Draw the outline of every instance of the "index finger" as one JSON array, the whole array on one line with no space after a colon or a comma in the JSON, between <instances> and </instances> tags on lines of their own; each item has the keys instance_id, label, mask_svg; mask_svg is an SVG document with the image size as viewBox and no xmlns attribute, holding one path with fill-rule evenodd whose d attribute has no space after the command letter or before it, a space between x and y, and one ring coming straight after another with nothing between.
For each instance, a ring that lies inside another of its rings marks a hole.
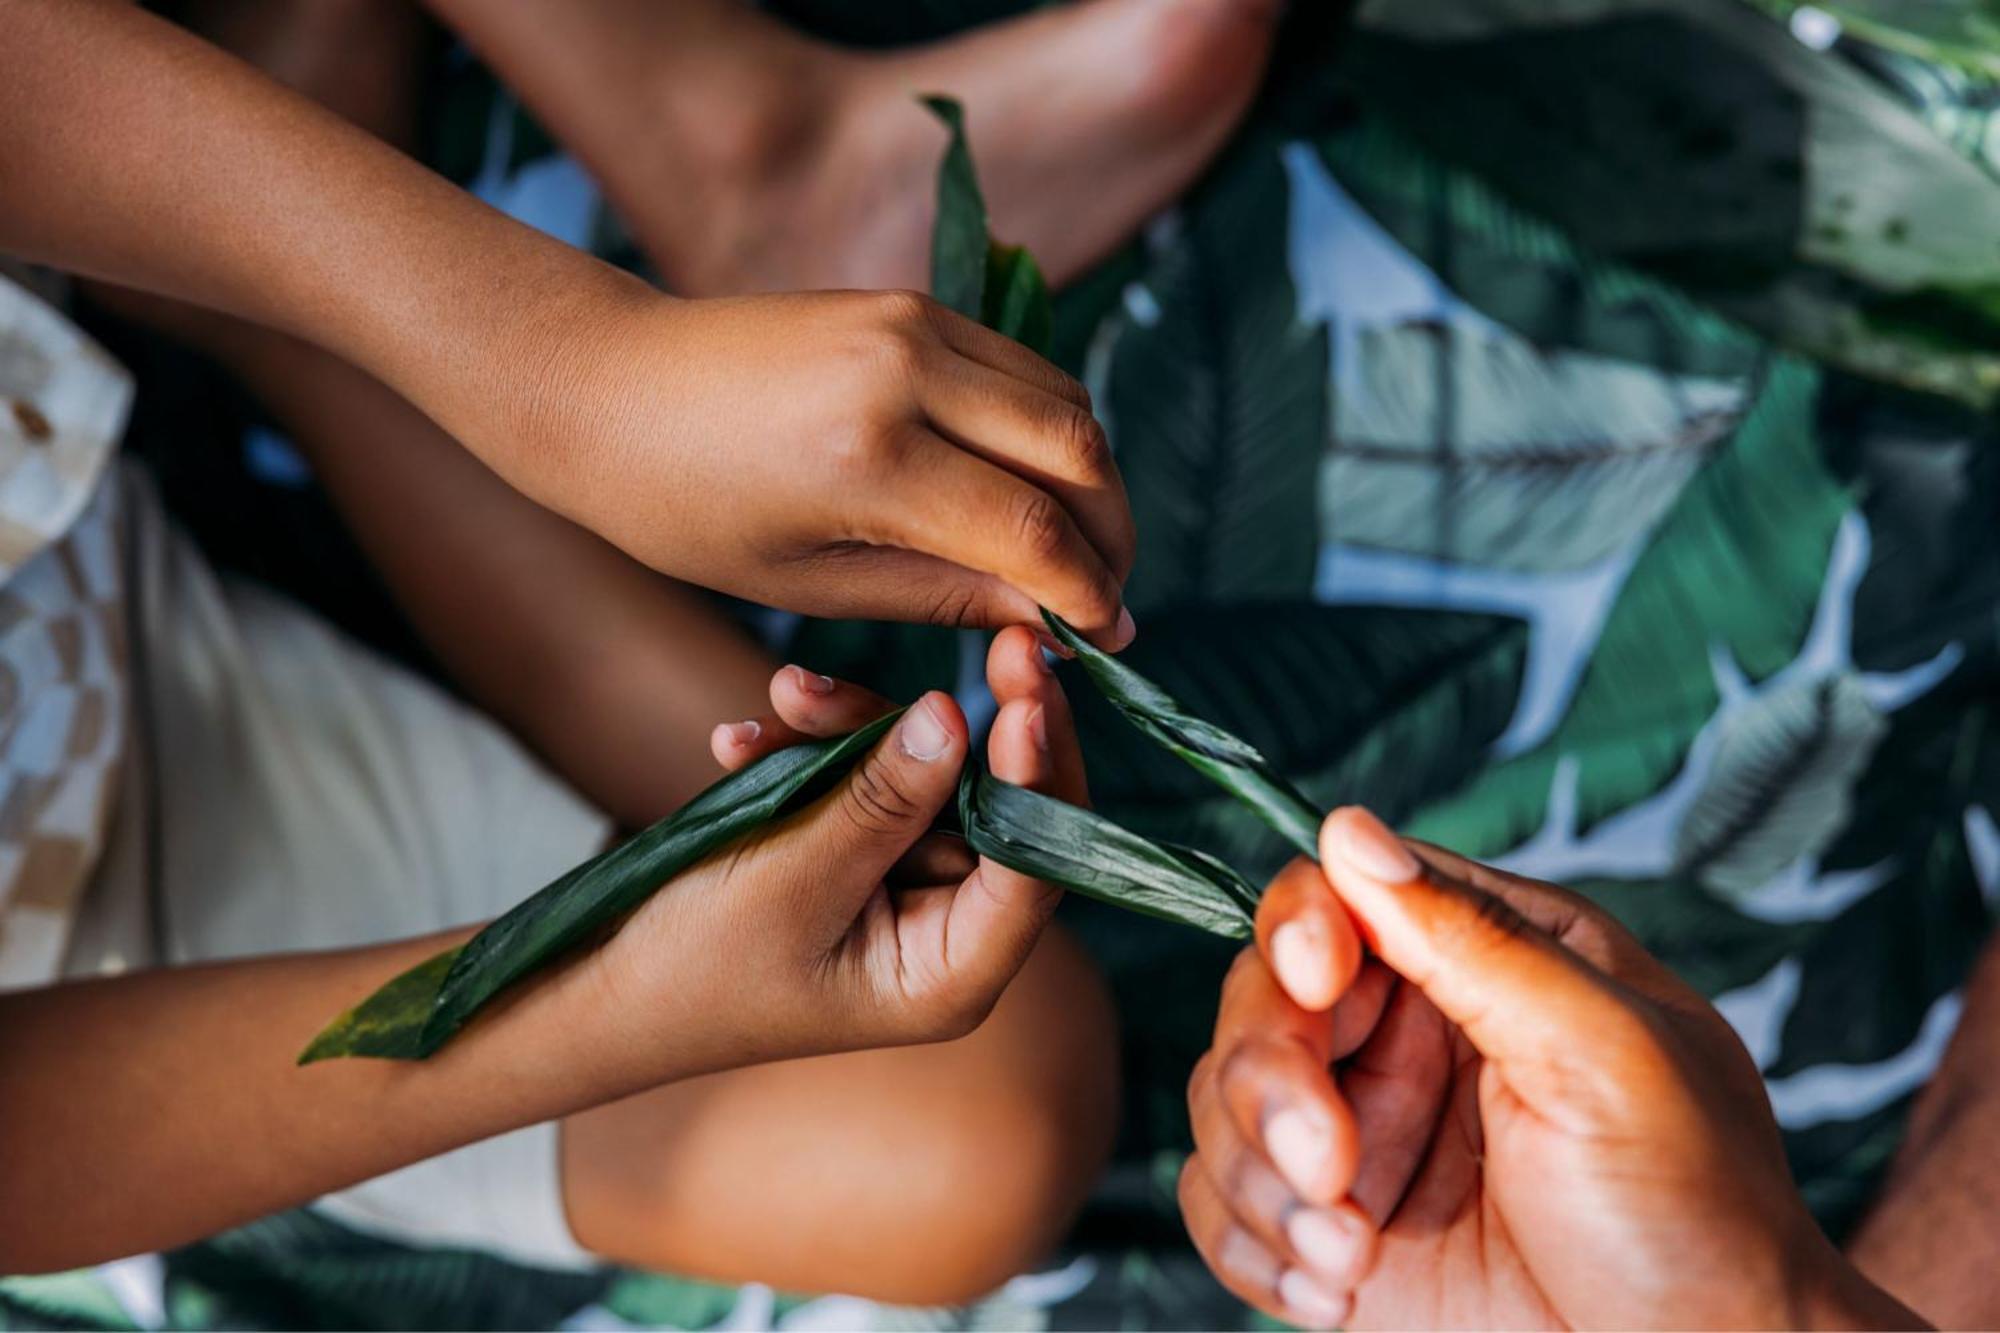
<instances>
[{"instance_id":1,"label":"index finger","mask_svg":"<svg viewBox=\"0 0 2000 1333\"><path fill-rule=\"evenodd\" d=\"M1301 856L1285 866L1269 886L1259 904L1256 919L1256 938L1260 949L1291 998L1303 1008L1316 1011L1330 1009L1352 983L1362 964L1362 945L1351 918L1339 902L1318 864Z\"/></svg>"},{"instance_id":2,"label":"index finger","mask_svg":"<svg viewBox=\"0 0 2000 1333\"><path fill-rule=\"evenodd\" d=\"M1038 604L1056 612L1108 650L1123 648L1137 632L1124 606L1122 585L1055 495L998 466L957 447L928 430L918 430L907 444L904 464L893 473L875 512L882 531L862 534L879 543L912 547L960 566L997 577Z\"/></svg>"},{"instance_id":3,"label":"index finger","mask_svg":"<svg viewBox=\"0 0 2000 1333\"><path fill-rule=\"evenodd\" d=\"M1021 343L943 306L934 306L937 332L946 345L967 358L1025 382L1047 393L1054 394L1087 411L1091 409L1091 395L1082 383Z\"/></svg>"}]
</instances>

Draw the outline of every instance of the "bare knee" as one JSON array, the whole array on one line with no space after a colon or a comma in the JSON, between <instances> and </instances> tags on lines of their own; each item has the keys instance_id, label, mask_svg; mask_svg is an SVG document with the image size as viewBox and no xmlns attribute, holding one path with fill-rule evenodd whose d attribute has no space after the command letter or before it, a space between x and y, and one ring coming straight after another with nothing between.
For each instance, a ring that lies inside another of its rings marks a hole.
<instances>
[{"instance_id":1,"label":"bare knee","mask_svg":"<svg viewBox=\"0 0 2000 1333\"><path fill-rule=\"evenodd\" d=\"M957 1304L982 1295L1046 1258L1094 1183L1110 1148L1117 1117L1117 1046L1111 1002L1093 967L1071 938L1052 930L981 1028L959 1041L754 1067L664 1088L566 1121L563 1146L564 1202L578 1241L609 1260L728 1282L759 1281L786 1291L839 1292L902 1304Z\"/></svg>"},{"instance_id":2,"label":"bare knee","mask_svg":"<svg viewBox=\"0 0 2000 1333\"><path fill-rule=\"evenodd\" d=\"M993 1015L967 1042L981 1048L961 1114L929 1120L904 1178L914 1186L909 1228L875 1273L878 1298L921 1304L959 1304L978 1298L1049 1257L1101 1173L1115 1134L1119 1093L1116 1030L1111 1002L1092 966L1069 937L1053 933Z\"/></svg>"}]
</instances>

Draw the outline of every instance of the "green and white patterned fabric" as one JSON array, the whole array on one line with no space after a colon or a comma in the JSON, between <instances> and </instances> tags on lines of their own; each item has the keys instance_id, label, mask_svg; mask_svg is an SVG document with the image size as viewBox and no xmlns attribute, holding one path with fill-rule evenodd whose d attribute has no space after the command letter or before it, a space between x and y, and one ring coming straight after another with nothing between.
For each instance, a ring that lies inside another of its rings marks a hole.
<instances>
[{"instance_id":1,"label":"green and white patterned fabric","mask_svg":"<svg viewBox=\"0 0 2000 1333\"><path fill-rule=\"evenodd\" d=\"M1957 994L2000 905L2000 461L1992 413L2000 375L2000 93L1978 60L1924 61L1907 44L1857 45L1829 12L1715 0L1367 0L1353 15L1297 5L1270 91L1239 140L1186 200L1058 302L1058 348L1096 391L1141 524L1133 665L1268 754L1318 802L1365 802L1411 833L1593 895L1723 1008L1763 1067L1797 1175L1816 1211L1837 1231L1864 1205L1958 1016ZM1142 918L1073 903L1069 916L1109 971L1126 1016L1130 1114L1116 1166L1060 1268L970 1312L871 1312L615 1274L586 1292L468 1256L357 1254L355 1238L279 1219L167 1260L152 1322L310 1322L323 1289L344 1326L376 1323L336 1273L402 1274L382 1322L589 1326L1228 1327L1253 1322L1208 1280L1178 1237L1170 1180L1186 1145L1183 1081L1204 1044L1228 947ZM499 203L614 257L633 259L582 173L467 64L440 107L438 161ZM1086 689L1074 690L1099 805L1138 830L1198 843L1256 874L1284 859L1269 832L1130 732ZM785 630L803 661L895 691L964 681L973 643L940 630L806 623ZM1011 0L792 0L775 8L845 41L927 38L1026 7ZM6 1288L14 1318L93 1325L104 1304ZM438 1292L524 1292L461 1309Z\"/></svg>"}]
</instances>

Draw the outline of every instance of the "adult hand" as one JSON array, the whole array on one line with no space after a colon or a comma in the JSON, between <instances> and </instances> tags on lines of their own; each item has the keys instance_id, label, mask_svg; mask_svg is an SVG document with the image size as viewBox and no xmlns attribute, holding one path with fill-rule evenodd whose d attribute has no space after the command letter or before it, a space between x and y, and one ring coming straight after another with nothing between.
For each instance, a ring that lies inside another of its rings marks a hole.
<instances>
[{"instance_id":1,"label":"adult hand","mask_svg":"<svg viewBox=\"0 0 2000 1333\"><path fill-rule=\"evenodd\" d=\"M1757 1071L1727 1023L1605 914L1574 894L1395 838L1371 814L1350 808L1331 815L1321 830L1322 867L1298 860L1276 878L1259 909L1257 944L1241 956L1227 981L1213 1047L1196 1068L1189 1092L1198 1148L1180 1182L1184 1215L1205 1258L1235 1293L1277 1316L1324 1327L1806 1327L1824 1323L1907 1328L1921 1321L1859 1276L1819 1231L1795 1188Z\"/></svg>"},{"instance_id":2,"label":"adult hand","mask_svg":"<svg viewBox=\"0 0 2000 1333\"><path fill-rule=\"evenodd\" d=\"M696 301L675 301L634 285L615 301L592 300L560 330L536 330L519 359L540 383L526 426L495 462L516 484L658 569L706 586L812 615L873 617L984 627L1038 622L1037 604L1059 613L1104 647L1122 647L1134 632L1121 595L1134 550L1134 529L1122 484L1084 387L1023 347L912 292L833 292Z\"/></svg>"},{"instance_id":3,"label":"adult hand","mask_svg":"<svg viewBox=\"0 0 2000 1333\"><path fill-rule=\"evenodd\" d=\"M680 1074L850 1049L950 1039L976 1028L1026 959L1060 899L1060 890L970 854L960 841L931 833L932 821L954 796L969 747L966 720L949 695L933 691L913 704L885 738L833 790L795 814L691 869L646 904L595 959L613 994L603 1009L630 1026L635 1051L675 1044L665 1055ZM999 708L987 746L995 774L1072 802L1083 802L1082 763L1066 702L1031 631L1016 626L995 637L987 672ZM855 687L787 666L772 679L772 714L716 729L717 756L732 768L804 738L842 734L887 711L886 701Z\"/></svg>"}]
</instances>

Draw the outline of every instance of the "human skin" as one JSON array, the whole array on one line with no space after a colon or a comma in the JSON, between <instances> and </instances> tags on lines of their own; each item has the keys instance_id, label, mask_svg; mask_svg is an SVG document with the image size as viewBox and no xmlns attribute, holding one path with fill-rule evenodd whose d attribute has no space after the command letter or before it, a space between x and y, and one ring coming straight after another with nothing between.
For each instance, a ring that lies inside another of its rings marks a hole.
<instances>
[{"instance_id":1,"label":"human skin","mask_svg":"<svg viewBox=\"0 0 2000 1333\"><path fill-rule=\"evenodd\" d=\"M1257 936L1227 980L1214 1044L1190 1082L1197 1148L1182 1177L1181 1203L1196 1244L1227 1286L1269 1312L1318 1327L1914 1327L1922 1322L1848 1263L1816 1226L1792 1182L1757 1070L1725 1021L1603 913L1578 896L1393 837L1371 814L1351 808L1330 815L1320 835L1321 867L1297 861L1275 880L1259 908Z\"/></svg>"},{"instance_id":2,"label":"human skin","mask_svg":"<svg viewBox=\"0 0 2000 1333\"><path fill-rule=\"evenodd\" d=\"M1851 1260L1873 1280L1941 1327L1984 1328L2000 1326L2000 1285L1994 1281L1991 1258L2000 1230L2000 1037L2000 947L1989 942L1966 988L1960 1024L1939 1068L1917 1100L1908 1131L1879 1197L1846 1247Z\"/></svg>"},{"instance_id":3,"label":"human skin","mask_svg":"<svg viewBox=\"0 0 2000 1333\"><path fill-rule=\"evenodd\" d=\"M1133 634L1120 594L1134 539L1122 488L1082 387L1018 345L906 291L679 302L489 209L365 133L172 25L113 0L0 0L12 69L0 89L0 251L248 319L321 346L393 388L523 493L588 527L648 565L691 581L794 610L994 626L1028 621L1045 604L1114 646Z\"/></svg>"},{"instance_id":4,"label":"human skin","mask_svg":"<svg viewBox=\"0 0 2000 1333\"><path fill-rule=\"evenodd\" d=\"M0 1067L8 1071L8 1114L0 1120L0 1163L10 1205L0 1212L0 1272L49 1271L177 1244L480 1138L718 1071L835 1052L961 1038L979 1026L1038 941L1059 893L990 863L904 862L953 793L970 741L950 696L926 695L840 787L793 816L694 867L642 907L614 936L518 988L424 1063L342 1060L297 1068L296 1055L330 1015L465 931L365 949L160 970L0 996ZM1002 708L987 746L995 771L1063 795L1074 734L1035 731L1034 719L1066 718L1032 633L1017 627L996 638L991 676Z\"/></svg>"},{"instance_id":5,"label":"human skin","mask_svg":"<svg viewBox=\"0 0 2000 1333\"><path fill-rule=\"evenodd\" d=\"M943 127L910 109L916 93L944 93L961 101L997 236L1028 247L1059 286L1122 244L1193 181L1230 136L1257 92L1284 6L1277 0L1099 0L1047 6L928 45L863 52L808 38L745 0L574 0L555 7L532 0L427 0L428 8L465 40L589 168L672 290L697 296L789 289L913 287L924 283Z\"/></svg>"}]
</instances>

